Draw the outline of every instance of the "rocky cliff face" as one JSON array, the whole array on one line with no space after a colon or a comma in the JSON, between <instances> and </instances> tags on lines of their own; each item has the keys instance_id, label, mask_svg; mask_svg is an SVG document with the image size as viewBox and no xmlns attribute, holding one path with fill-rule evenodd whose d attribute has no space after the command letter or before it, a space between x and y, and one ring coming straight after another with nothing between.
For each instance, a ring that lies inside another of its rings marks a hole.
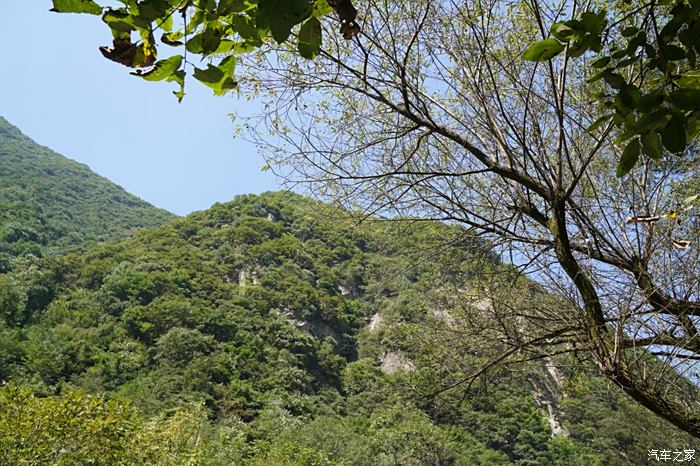
<instances>
[{"instance_id":1,"label":"rocky cliff face","mask_svg":"<svg viewBox=\"0 0 700 466\"><path fill-rule=\"evenodd\" d=\"M534 374L530 377L530 381L533 387L532 396L539 407L545 411L548 423L553 437L562 436L566 437L570 434L564 423L563 409L560 404L561 400L564 395L563 388L564 379L556 365L556 362L550 356L546 356L541 359L538 373Z\"/></svg>"}]
</instances>

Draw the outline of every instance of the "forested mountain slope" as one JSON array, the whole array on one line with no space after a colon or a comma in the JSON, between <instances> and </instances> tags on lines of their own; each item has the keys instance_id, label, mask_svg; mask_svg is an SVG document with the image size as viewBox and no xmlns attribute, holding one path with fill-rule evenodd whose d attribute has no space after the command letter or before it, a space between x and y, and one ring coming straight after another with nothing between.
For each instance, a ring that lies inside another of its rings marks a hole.
<instances>
[{"instance_id":1,"label":"forested mountain slope","mask_svg":"<svg viewBox=\"0 0 700 466\"><path fill-rule=\"evenodd\" d=\"M450 306L445 304L451 282L464 291L479 275L509 270L489 253L488 245L456 228L434 223L356 222L346 213L291 193L271 193L243 197L135 234L132 238L96 245L84 253L42 259L24 271L23 285L0 288L0 379L9 382L0 391L0 443L0 463L182 464L353 465L641 464L650 448L689 448L691 440L629 401L592 372L559 359L560 374L543 369L540 361L486 370L476 383L443 391L444 383L488 359L488 345L480 352L464 353L459 365L449 366L442 357L445 351L461 351L460 344L484 336L459 333ZM511 294L537 299L537 288L519 278L508 278ZM463 257L446 256L439 247L444 241L459 242ZM27 289L53 289L50 299L39 299ZM460 263L459 275L450 265Z\"/></svg>"},{"instance_id":2,"label":"forested mountain slope","mask_svg":"<svg viewBox=\"0 0 700 466\"><path fill-rule=\"evenodd\" d=\"M93 172L86 166L64 157L34 142L6 120L0 116L0 271L9 268L8 258L28 253L40 255L50 252L63 252L81 245L117 236L124 237L135 228L159 225L174 216L166 211L154 207Z\"/></svg>"}]
</instances>

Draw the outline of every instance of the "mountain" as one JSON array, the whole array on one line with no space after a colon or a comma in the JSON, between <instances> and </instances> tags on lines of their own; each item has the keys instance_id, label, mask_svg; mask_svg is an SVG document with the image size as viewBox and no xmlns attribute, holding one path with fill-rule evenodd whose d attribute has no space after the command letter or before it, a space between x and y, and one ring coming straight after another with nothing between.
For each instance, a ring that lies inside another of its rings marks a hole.
<instances>
[{"instance_id":1,"label":"mountain","mask_svg":"<svg viewBox=\"0 0 700 466\"><path fill-rule=\"evenodd\" d=\"M247 195L153 228L138 231L131 237L94 245L82 252L19 263L0 283L0 360L0 413L0 464L79 464L428 465L642 464L649 448L688 449L692 440L639 407L571 355L493 367L466 385L458 382L500 353L499 343L487 335L495 301L557 303L492 255L488 244L457 227L436 223L358 221L352 214L291 193ZM505 292L470 304L465 301L483 276L502 276Z\"/></svg>"},{"instance_id":2,"label":"mountain","mask_svg":"<svg viewBox=\"0 0 700 466\"><path fill-rule=\"evenodd\" d=\"M0 270L8 270L10 258L28 253L36 255L60 253L109 238L127 236L136 228L157 226L174 217L171 213L157 208L130 194L115 184L91 171L87 166L68 159L34 142L0 116Z\"/></svg>"}]
</instances>

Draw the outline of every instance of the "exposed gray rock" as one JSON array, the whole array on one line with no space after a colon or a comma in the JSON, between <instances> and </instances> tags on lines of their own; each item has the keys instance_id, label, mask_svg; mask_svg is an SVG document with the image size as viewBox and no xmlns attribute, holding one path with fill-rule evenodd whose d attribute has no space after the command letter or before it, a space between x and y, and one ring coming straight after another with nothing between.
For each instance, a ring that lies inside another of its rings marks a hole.
<instances>
[{"instance_id":1,"label":"exposed gray rock","mask_svg":"<svg viewBox=\"0 0 700 466\"><path fill-rule=\"evenodd\" d=\"M452 317L446 310L438 308L433 308L432 311L433 316L445 323L447 326L452 327L454 324L454 320Z\"/></svg>"},{"instance_id":2,"label":"exposed gray rock","mask_svg":"<svg viewBox=\"0 0 700 466\"><path fill-rule=\"evenodd\" d=\"M380 357L381 367L384 372L388 374L393 374L399 371L408 371L406 372L414 371L416 367L404 354L396 352L389 352Z\"/></svg>"},{"instance_id":3,"label":"exposed gray rock","mask_svg":"<svg viewBox=\"0 0 700 466\"><path fill-rule=\"evenodd\" d=\"M244 269L239 272L238 281L239 286L247 286L248 284L257 285L261 285L258 276L257 271L249 269Z\"/></svg>"},{"instance_id":4,"label":"exposed gray rock","mask_svg":"<svg viewBox=\"0 0 700 466\"><path fill-rule=\"evenodd\" d=\"M560 402L563 391L563 376L556 367L551 357L545 357L541 367L541 377L535 376L530 378L533 388L532 396L535 402L539 407L547 411L547 419L550 429L552 437L563 436L569 436L569 431L563 424L563 414L560 407Z\"/></svg>"},{"instance_id":5,"label":"exposed gray rock","mask_svg":"<svg viewBox=\"0 0 700 466\"><path fill-rule=\"evenodd\" d=\"M383 320L382 316L378 313L375 313L371 318L368 327L369 331L371 332L376 330L382 322Z\"/></svg>"}]
</instances>

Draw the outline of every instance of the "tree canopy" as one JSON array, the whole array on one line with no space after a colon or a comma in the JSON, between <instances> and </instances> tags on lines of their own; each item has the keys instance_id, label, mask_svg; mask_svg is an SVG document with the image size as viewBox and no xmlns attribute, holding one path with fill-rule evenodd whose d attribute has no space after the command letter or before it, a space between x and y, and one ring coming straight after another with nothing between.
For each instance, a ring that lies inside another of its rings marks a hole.
<instances>
[{"instance_id":1,"label":"tree canopy","mask_svg":"<svg viewBox=\"0 0 700 466\"><path fill-rule=\"evenodd\" d=\"M587 53L595 54L588 65L593 69L587 82L605 81L606 85L594 94L602 115L591 124L589 130L593 131L612 121L619 131L616 141L626 145L616 170L618 176L623 176L635 166L641 154L658 161L665 150L673 154L683 153L700 131L700 71L697 66L697 55L700 51L700 1L676 0L644 3L640 5L629 2L614 6L612 12L602 8L589 10L582 9L571 19L553 22L549 29L550 37L534 43L523 52L523 59L534 61L547 61L563 53L569 59L577 59ZM537 16L541 33L545 31L542 16Z\"/></svg>"},{"instance_id":2,"label":"tree canopy","mask_svg":"<svg viewBox=\"0 0 700 466\"><path fill-rule=\"evenodd\" d=\"M458 464L509 465L544 464L578 465L639 463L647 459L647 445L692 446L690 437L639 408L610 387L587 365L575 365L571 353L554 357L565 369L547 368L531 358L534 348L524 348L519 363L491 368L470 385L445 390L506 350L497 329L504 326L526 338L529 331L516 325L510 307L560 304L513 268L498 263L485 241L465 233L462 228L436 223L367 222L359 226L349 213L288 192L246 196L135 234L132 238L93 245L87 252L17 264L12 273L1 275L0 298L29 294L24 286L33 266L44 272L38 282L57 291L49 302L23 308L20 317L0 315L0 410L0 461L4 464L41 463L248 465L339 465ZM492 286L493 305L475 307L475 292L483 300L485 285ZM461 249L436 251L447 237L461 244ZM561 424L553 431L551 418Z\"/></svg>"},{"instance_id":3,"label":"tree canopy","mask_svg":"<svg viewBox=\"0 0 700 466\"><path fill-rule=\"evenodd\" d=\"M307 182L311 188L350 206L362 206L370 212L459 223L491 239L500 251L544 286L574 306L567 324L540 308L524 318L543 323L532 340L560 341L563 335L576 348L584 348L603 373L643 405L695 435L700 435L696 396L684 380L698 357L698 283L697 148L692 139L684 152L658 160L642 158L620 179L619 160L630 158L629 149L618 141L623 132L611 122L591 132L590 126L600 118L597 93L608 90L606 81L591 81L587 63L599 59L589 55L576 60L559 54L542 63L522 60L522 44L530 42L542 19L546 36L552 24L587 12L580 3L566 3L568 10L543 2L521 1L504 5L500 2L383 2L368 2L356 43L333 42L311 63L284 54L285 60L264 57L250 61L247 79L270 92L267 113L249 124L249 136L264 147L270 166L293 182ZM269 141L259 131L261 120L278 139ZM506 333L515 349L527 343Z\"/></svg>"},{"instance_id":4,"label":"tree canopy","mask_svg":"<svg viewBox=\"0 0 700 466\"><path fill-rule=\"evenodd\" d=\"M564 318L537 307L519 317L538 323L524 342L521 334L503 333L503 359L539 342L555 342L544 354L583 351L604 375L642 405L691 434L700 436L697 387L686 380L700 357L700 315L697 190L699 110L697 63L700 1L694 0L659 1L637 6L627 2L564 2L556 3L535 0L474 2L369 0L358 3L360 22L339 3L202 1L195 2L127 1L121 10L100 7L92 1L66 2L55 1L56 10L100 13L115 35L113 46L101 50L106 57L131 67L144 79L168 79L184 85L184 65L194 66L194 76L219 94L244 84L269 96L269 112L249 124L251 138L267 148L268 164L292 182L307 182L323 196L378 214L455 222L491 239L497 250L570 306ZM163 44L184 47L184 53L157 62L154 32L164 28ZM325 33L323 19L334 7L341 21L341 35ZM187 53L216 60L204 70L188 62ZM259 121L280 138L274 142L262 138ZM181 28L169 23L175 13L181 14ZM233 78L237 60L246 62ZM296 44L286 42L295 33Z\"/></svg>"},{"instance_id":5,"label":"tree canopy","mask_svg":"<svg viewBox=\"0 0 700 466\"><path fill-rule=\"evenodd\" d=\"M183 98L188 64L192 67L191 75L219 95L238 87L234 75L238 55L262 47L269 36L279 43L289 41L294 26L299 26L294 39L299 55L313 59L319 52L322 41L321 18L335 11L340 22L339 32L349 40L357 33L358 27L355 21L357 13L350 0L220 0L124 0L121 7L103 6L92 0L53 0L53 11L61 13L80 13L99 15L112 32L113 44L100 47L100 52L108 59L134 69L133 74L149 81L173 81L180 87L174 93L179 100ZM158 60L162 46L172 47L180 53ZM201 68L190 60L194 57L216 59L216 64L210 63Z\"/></svg>"}]
</instances>

